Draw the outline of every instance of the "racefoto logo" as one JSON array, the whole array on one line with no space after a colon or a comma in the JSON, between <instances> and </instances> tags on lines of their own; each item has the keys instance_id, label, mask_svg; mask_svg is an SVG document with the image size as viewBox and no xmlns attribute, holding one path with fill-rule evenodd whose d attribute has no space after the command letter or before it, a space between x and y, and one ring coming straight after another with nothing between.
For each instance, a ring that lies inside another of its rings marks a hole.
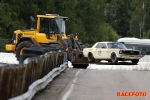
<instances>
[{"instance_id":1,"label":"racefoto logo","mask_svg":"<svg viewBox=\"0 0 150 100\"><path fill-rule=\"evenodd\" d=\"M136 97L147 97L148 94L145 92L117 92L117 97L125 97L129 98Z\"/></svg>"}]
</instances>

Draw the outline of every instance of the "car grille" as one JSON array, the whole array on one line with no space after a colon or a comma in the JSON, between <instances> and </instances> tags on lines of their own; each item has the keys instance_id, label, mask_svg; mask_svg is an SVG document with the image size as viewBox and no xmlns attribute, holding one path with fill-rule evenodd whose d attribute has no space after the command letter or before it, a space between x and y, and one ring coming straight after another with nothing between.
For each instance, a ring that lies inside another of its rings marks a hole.
<instances>
[{"instance_id":1,"label":"car grille","mask_svg":"<svg viewBox=\"0 0 150 100\"><path fill-rule=\"evenodd\" d=\"M137 55L139 55L140 52L138 51L124 51L124 54Z\"/></svg>"}]
</instances>

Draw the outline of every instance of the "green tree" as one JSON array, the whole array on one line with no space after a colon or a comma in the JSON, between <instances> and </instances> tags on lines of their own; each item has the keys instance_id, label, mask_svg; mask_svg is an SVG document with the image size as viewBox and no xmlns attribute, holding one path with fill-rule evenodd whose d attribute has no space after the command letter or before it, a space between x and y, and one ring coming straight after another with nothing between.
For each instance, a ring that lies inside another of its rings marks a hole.
<instances>
[{"instance_id":1,"label":"green tree","mask_svg":"<svg viewBox=\"0 0 150 100\"><path fill-rule=\"evenodd\" d=\"M112 26L116 31L118 34L119 35L124 36L122 37L131 36L130 33L129 29L130 15L129 13L130 5L131 0L110 0L106 3L105 10L106 8L105 12L106 18L107 16L106 23L107 23L111 25L112 25Z\"/></svg>"},{"instance_id":2,"label":"green tree","mask_svg":"<svg viewBox=\"0 0 150 100\"><path fill-rule=\"evenodd\" d=\"M102 41L116 41L120 38L118 34L117 35L116 31L112 28L113 27L107 24L103 25L101 28L101 32L103 33L102 36Z\"/></svg>"},{"instance_id":3,"label":"green tree","mask_svg":"<svg viewBox=\"0 0 150 100\"><path fill-rule=\"evenodd\" d=\"M136 37L141 38L143 37L143 34L145 30L144 26L145 28L145 21L147 14L147 10L146 12L148 2L147 1L147 0L140 1L136 0L133 0L131 4L133 5L131 5L132 9L130 10L132 10L131 14L130 27L130 31L132 35Z\"/></svg>"},{"instance_id":4,"label":"green tree","mask_svg":"<svg viewBox=\"0 0 150 100\"><path fill-rule=\"evenodd\" d=\"M83 42L84 43L94 43L98 41L109 40L113 41L118 37L116 33L123 34L124 36L124 33L120 33L126 31L125 33L130 30L127 27L128 21L128 17L124 16L121 20L121 15L124 15L118 13L122 12L123 7L120 11L120 6L125 5L126 2L123 2L123 3L118 0L113 1L109 0L109 3L107 3L108 0L79 0L41 0L32 0L28 1L24 0L19 1L17 0L10 0L12 1L6 0L2 0L1 3L6 5L0 5L1 7L0 11L2 12L2 15L0 16L1 20L0 25L1 23L1 27L0 29L2 33L1 33L3 37L11 37L13 33L14 30L21 29L25 29L30 28L30 22L31 24L30 16L36 17L37 14L44 14L51 13L69 17L71 21L67 28L67 34L73 34L78 33L79 37L79 40ZM112 6L114 6L117 12L115 17L112 15L113 11ZM121 23L126 25L121 27ZM124 31L123 27L125 27ZM115 39L113 38L111 37L115 37ZM110 35L105 35L108 34Z\"/></svg>"},{"instance_id":5,"label":"green tree","mask_svg":"<svg viewBox=\"0 0 150 100\"><path fill-rule=\"evenodd\" d=\"M23 21L23 20L18 21L17 18L18 17L16 13L14 11L13 13L12 7L13 6L11 6L7 3L0 3L0 13L1 11L0 20L0 37L7 38L11 38L14 30L16 30L18 28L23 28L24 24ZM22 24L23 26L19 25Z\"/></svg>"},{"instance_id":6,"label":"green tree","mask_svg":"<svg viewBox=\"0 0 150 100\"><path fill-rule=\"evenodd\" d=\"M84 38L85 42L91 43L91 44L97 41L101 41L101 38L98 37L101 37L101 33L102 34L100 30L99 30L102 24L103 24L105 19L104 14L104 8L106 0L100 0L102 1L96 0L86 0L80 1L80 0L78 1L79 3L77 7L77 17L81 17L80 18L83 24L84 30L85 28L85 33L86 37L82 37Z\"/></svg>"}]
</instances>

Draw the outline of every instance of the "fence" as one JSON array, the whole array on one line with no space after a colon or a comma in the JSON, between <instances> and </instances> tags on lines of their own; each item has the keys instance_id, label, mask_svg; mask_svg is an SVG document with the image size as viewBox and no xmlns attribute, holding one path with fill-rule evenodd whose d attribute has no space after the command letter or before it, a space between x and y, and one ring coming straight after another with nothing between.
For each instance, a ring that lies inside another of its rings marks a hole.
<instances>
[{"instance_id":1,"label":"fence","mask_svg":"<svg viewBox=\"0 0 150 100\"><path fill-rule=\"evenodd\" d=\"M61 52L54 53L54 52L52 53L47 53L43 56L37 57L39 58L30 58L29 62L25 65L13 67L6 67L0 68L0 100L7 100L7 99L15 97L24 93L28 91L28 87L35 81L39 79L40 79L46 75L55 68L59 67L62 64L67 61L66 58L66 54Z\"/></svg>"},{"instance_id":2,"label":"fence","mask_svg":"<svg viewBox=\"0 0 150 100\"><path fill-rule=\"evenodd\" d=\"M11 39L0 39L0 52L6 52L5 48L6 44L9 44Z\"/></svg>"}]
</instances>

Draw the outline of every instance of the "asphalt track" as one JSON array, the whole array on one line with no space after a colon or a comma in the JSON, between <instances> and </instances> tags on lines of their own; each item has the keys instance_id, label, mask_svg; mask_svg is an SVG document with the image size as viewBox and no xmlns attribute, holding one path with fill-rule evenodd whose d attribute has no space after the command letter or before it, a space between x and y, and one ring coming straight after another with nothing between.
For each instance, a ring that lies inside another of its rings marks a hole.
<instances>
[{"instance_id":1,"label":"asphalt track","mask_svg":"<svg viewBox=\"0 0 150 100\"><path fill-rule=\"evenodd\" d=\"M150 71L138 71L118 70L101 70L83 69L79 69L69 68L65 70L65 72L60 75L42 91L38 93L38 94L34 96L33 100L150 100ZM116 94L120 93L119 94L119 95ZM119 96L124 96L122 97Z\"/></svg>"}]
</instances>

